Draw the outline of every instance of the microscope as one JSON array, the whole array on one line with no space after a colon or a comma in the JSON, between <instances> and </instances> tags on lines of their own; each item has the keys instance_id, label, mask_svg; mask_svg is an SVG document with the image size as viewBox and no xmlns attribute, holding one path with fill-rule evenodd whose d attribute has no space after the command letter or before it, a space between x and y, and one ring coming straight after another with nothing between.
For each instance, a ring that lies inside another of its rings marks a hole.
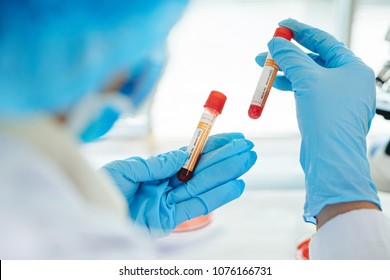
<instances>
[{"instance_id":1,"label":"microscope","mask_svg":"<svg viewBox=\"0 0 390 280\"><path fill-rule=\"evenodd\" d=\"M379 72L376 78L376 83L378 91L377 92L377 106L376 113L383 116L385 119L389 120L390 118L390 60L388 60L384 65L382 69ZM390 28L389 28L385 37L385 40L390 42Z\"/></svg>"},{"instance_id":2,"label":"microscope","mask_svg":"<svg viewBox=\"0 0 390 280\"><path fill-rule=\"evenodd\" d=\"M369 155L369 159L371 168L371 175L377 187L380 191L390 192L390 139L389 139L377 145L372 147ZM376 80L377 89L376 108L376 114L383 116L386 120L390 120L390 59L384 65L377 75ZM390 42L390 27L386 33L385 40Z\"/></svg>"}]
</instances>

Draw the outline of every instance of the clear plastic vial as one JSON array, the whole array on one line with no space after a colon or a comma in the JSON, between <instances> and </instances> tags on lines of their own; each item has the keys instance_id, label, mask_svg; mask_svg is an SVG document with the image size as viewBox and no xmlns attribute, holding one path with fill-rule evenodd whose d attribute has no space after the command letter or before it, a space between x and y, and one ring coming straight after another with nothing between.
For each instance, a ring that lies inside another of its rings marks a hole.
<instances>
[{"instance_id":1,"label":"clear plastic vial","mask_svg":"<svg viewBox=\"0 0 390 280\"><path fill-rule=\"evenodd\" d=\"M192 177L197 162L205 144L211 129L218 115L222 113L222 110L226 101L226 96L218 91L212 91L209 96L203 108L205 108L198 125L187 149L189 157L177 175L178 179L183 182L189 181ZM185 232L195 230L203 227L207 225L211 222L211 212L209 214L188 220L177 226L173 231L176 232Z\"/></svg>"},{"instance_id":2,"label":"clear plastic vial","mask_svg":"<svg viewBox=\"0 0 390 280\"><path fill-rule=\"evenodd\" d=\"M256 119L260 117L262 113L267 99L273 83L279 68L271 56L269 52L264 65L264 66L252 99L248 112L249 118ZM284 27L280 27L276 29L273 37L281 37L290 40L293 36L293 32L289 29Z\"/></svg>"},{"instance_id":3,"label":"clear plastic vial","mask_svg":"<svg viewBox=\"0 0 390 280\"><path fill-rule=\"evenodd\" d=\"M209 96L204 106L204 111L193 136L187 149L189 156L187 160L177 175L178 179L183 182L186 182L191 179L197 162L205 144L207 140L210 131L212 127L217 116L222 113L222 110L227 99L225 95L217 91L212 91Z\"/></svg>"}]
</instances>

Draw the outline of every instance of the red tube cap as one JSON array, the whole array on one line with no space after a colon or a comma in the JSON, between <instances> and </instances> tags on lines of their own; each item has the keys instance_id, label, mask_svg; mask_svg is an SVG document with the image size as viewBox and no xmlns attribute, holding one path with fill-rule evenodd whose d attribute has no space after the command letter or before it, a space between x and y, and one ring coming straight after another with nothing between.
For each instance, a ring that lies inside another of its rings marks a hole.
<instances>
[{"instance_id":1,"label":"red tube cap","mask_svg":"<svg viewBox=\"0 0 390 280\"><path fill-rule=\"evenodd\" d=\"M284 27L280 27L276 28L273 38L274 37L281 37L286 39L290 41L291 40L293 36L293 32L289 29Z\"/></svg>"},{"instance_id":2,"label":"red tube cap","mask_svg":"<svg viewBox=\"0 0 390 280\"><path fill-rule=\"evenodd\" d=\"M217 111L220 115L221 114L227 98L225 95L220 92L216 91L211 91L211 92L204 106L204 107L208 107L213 109Z\"/></svg>"}]
</instances>

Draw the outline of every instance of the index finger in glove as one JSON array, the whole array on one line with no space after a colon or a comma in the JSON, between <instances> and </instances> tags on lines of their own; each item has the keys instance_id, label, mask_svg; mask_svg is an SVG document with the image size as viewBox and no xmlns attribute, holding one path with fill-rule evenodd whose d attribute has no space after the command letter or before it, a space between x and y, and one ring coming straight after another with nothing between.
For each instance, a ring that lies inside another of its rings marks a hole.
<instances>
[{"instance_id":1,"label":"index finger in glove","mask_svg":"<svg viewBox=\"0 0 390 280\"><path fill-rule=\"evenodd\" d=\"M299 91L302 87L307 88L306 81L315 80L315 75L319 74L319 65L310 57L302 50L297 46L291 42L283 38L275 37L267 44L273 58L279 67L284 73L285 77L291 82L293 92L294 91Z\"/></svg>"},{"instance_id":2,"label":"index finger in glove","mask_svg":"<svg viewBox=\"0 0 390 280\"><path fill-rule=\"evenodd\" d=\"M214 135L209 136L203 149L201 154L204 154L212 151L224 146L234 140L239 139L244 139L245 137L242 133L236 132L232 132L230 133L222 133ZM187 146L180 148L180 150L186 150Z\"/></svg>"},{"instance_id":3,"label":"index finger in glove","mask_svg":"<svg viewBox=\"0 0 390 280\"><path fill-rule=\"evenodd\" d=\"M293 31L294 35L294 39L300 44L306 48L314 52L319 54L321 58L325 61L325 67L329 68L333 68L342 66L353 61L360 61L344 44L328 33L319 29L313 27L302 23L290 18L280 22L279 25L288 28Z\"/></svg>"},{"instance_id":4,"label":"index finger in glove","mask_svg":"<svg viewBox=\"0 0 390 280\"><path fill-rule=\"evenodd\" d=\"M219 162L232 157L239 154L250 151L255 145L250 141L245 139L236 139L221 147L215 150L213 150L201 156L200 157L194 171L193 176L205 169ZM171 178L171 185L176 187L183 183L176 178L178 177L175 176Z\"/></svg>"},{"instance_id":5,"label":"index finger in glove","mask_svg":"<svg viewBox=\"0 0 390 280\"><path fill-rule=\"evenodd\" d=\"M278 74L275 78L273 85L272 84L273 87L283 91L292 91L292 86L290 80L284 75L282 75ZM256 56L255 60L258 65L262 67L264 66L266 58L268 53L267 52L263 52ZM324 62L318 54L311 53L307 53L308 56L315 62L320 66L324 66Z\"/></svg>"},{"instance_id":6,"label":"index finger in glove","mask_svg":"<svg viewBox=\"0 0 390 280\"><path fill-rule=\"evenodd\" d=\"M291 83L284 75L280 75L278 74L275 78L273 85L272 84L273 87L283 91L290 91L292 90ZM258 65L262 67L264 66L266 58L268 54L267 52L263 52L265 53L260 53L260 54L256 56L255 60Z\"/></svg>"},{"instance_id":7,"label":"index finger in glove","mask_svg":"<svg viewBox=\"0 0 390 280\"><path fill-rule=\"evenodd\" d=\"M225 145L215 150L213 150L202 155L199 159L194 171L194 175L198 173L208 167L231 157L242 153L247 152L253 149L254 145L250 140L244 139L238 139L232 141Z\"/></svg>"},{"instance_id":8,"label":"index finger in glove","mask_svg":"<svg viewBox=\"0 0 390 280\"><path fill-rule=\"evenodd\" d=\"M182 184L169 192L169 200L173 203L177 203L199 195L230 181L238 178L244 174L253 166L257 159L257 154L253 151L247 151L240 154L237 154L210 166L196 173L186 184Z\"/></svg>"}]
</instances>

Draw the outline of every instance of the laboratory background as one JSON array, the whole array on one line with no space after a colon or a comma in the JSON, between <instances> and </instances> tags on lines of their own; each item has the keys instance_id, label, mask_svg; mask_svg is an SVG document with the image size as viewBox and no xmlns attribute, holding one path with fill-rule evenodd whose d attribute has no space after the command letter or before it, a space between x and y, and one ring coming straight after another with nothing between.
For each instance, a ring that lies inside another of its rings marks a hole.
<instances>
[{"instance_id":1,"label":"laboratory background","mask_svg":"<svg viewBox=\"0 0 390 280\"><path fill-rule=\"evenodd\" d=\"M256 55L267 50L267 45L279 21L290 17L327 31L342 41L378 74L390 57L390 41L385 40L390 28L390 1L386 0L220 0L192 0L183 17L171 32L167 45L167 60L159 82L153 89L153 93L143 104L136 114L124 114L109 133L95 142L84 144L80 149L94 167L98 168L109 161L134 156L147 157L188 145L203 110L203 105L210 91L217 90L225 94L227 99L223 112L215 122L211 134L223 132L242 132L254 143L258 158L254 167L242 177L246 183L246 190L240 198L212 213L212 220L207 226L193 231L174 233L157 241L159 245L170 252L164 258L181 259L301 259L296 246L316 231L314 225L305 223L302 218L305 193L303 172L299 163L300 136L296 119L293 93L272 89L262 116L256 120L248 118L247 111L261 71L255 60ZM372 123L368 139L368 149L377 142L390 138L390 121L377 114ZM390 192L379 191L384 213L390 216ZM378 88L378 92L385 90Z\"/></svg>"}]
</instances>

